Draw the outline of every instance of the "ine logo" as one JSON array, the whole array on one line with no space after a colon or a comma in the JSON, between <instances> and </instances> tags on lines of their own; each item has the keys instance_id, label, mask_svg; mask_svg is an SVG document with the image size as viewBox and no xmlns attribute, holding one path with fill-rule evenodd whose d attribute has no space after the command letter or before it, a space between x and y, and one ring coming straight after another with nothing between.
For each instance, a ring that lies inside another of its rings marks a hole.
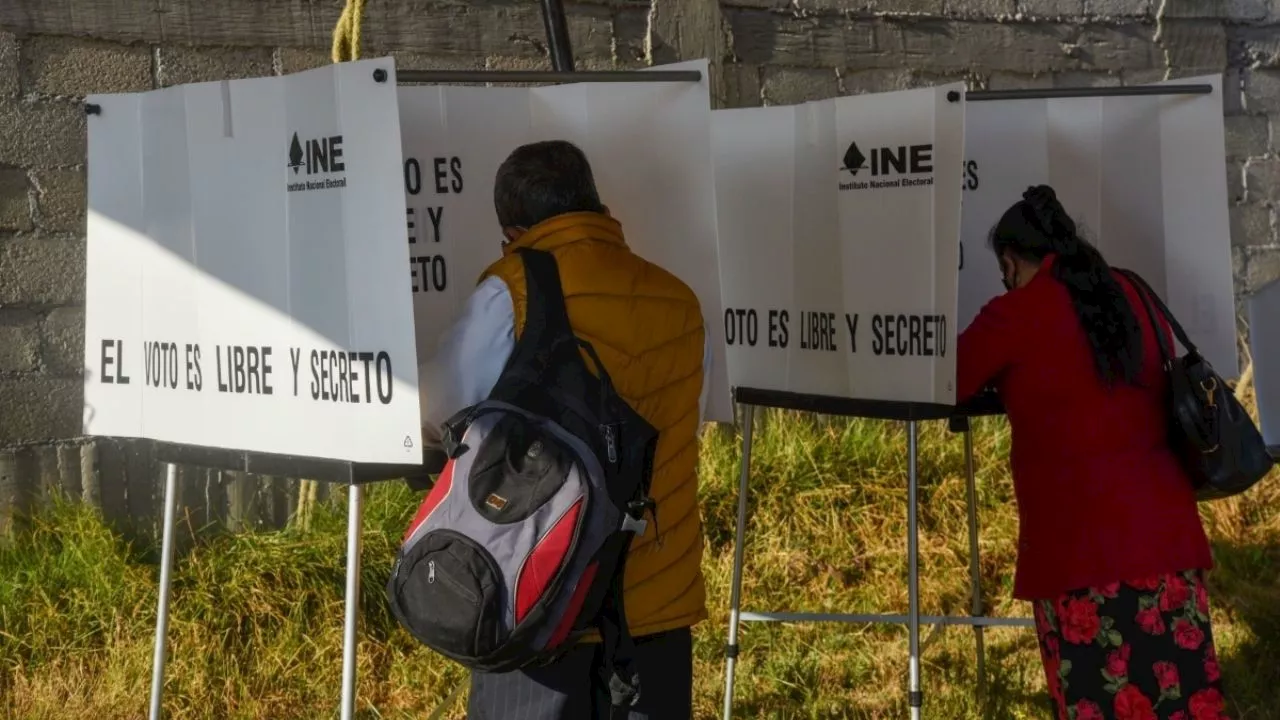
<instances>
[{"instance_id":1,"label":"ine logo","mask_svg":"<svg viewBox=\"0 0 1280 720\"><path fill-rule=\"evenodd\" d=\"M300 140L298 133L294 132L289 143L287 167L292 170L292 176L304 176L299 179L288 183L288 191L293 192L346 187L346 178L341 175L345 170L342 135L338 135L304 140ZM317 175L326 176L313 180L309 178Z\"/></svg>"},{"instance_id":2,"label":"ine logo","mask_svg":"<svg viewBox=\"0 0 1280 720\"><path fill-rule=\"evenodd\" d=\"M849 172L854 178L858 178L860 172L865 171L867 179L855 179L850 182L839 182L839 190L850 190L882 189L931 186L933 182L932 143L886 147L872 147L864 152L855 141L850 143L843 156L843 165L840 170Z\"/></svg>"}]
</instances>

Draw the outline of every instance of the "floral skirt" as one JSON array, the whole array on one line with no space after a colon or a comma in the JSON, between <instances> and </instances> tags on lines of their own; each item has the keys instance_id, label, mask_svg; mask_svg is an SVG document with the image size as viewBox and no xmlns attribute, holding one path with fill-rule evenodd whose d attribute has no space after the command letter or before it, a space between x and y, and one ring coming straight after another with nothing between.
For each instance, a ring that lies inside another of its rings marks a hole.
<instances>
[{"instance_id":1,"label":"floral skirt","mask_svg":"<svg viewBox=\"0 0 1280 720\"><path fill-rule=\"evenodd\" d=\"M1187 571L1072 592L1054 599L1034 602L1034 614L1049 689L1059 720L1227 720L1219 670L1210 627L1208 597L1201 571Z\"/></svg>"}]
</instances>

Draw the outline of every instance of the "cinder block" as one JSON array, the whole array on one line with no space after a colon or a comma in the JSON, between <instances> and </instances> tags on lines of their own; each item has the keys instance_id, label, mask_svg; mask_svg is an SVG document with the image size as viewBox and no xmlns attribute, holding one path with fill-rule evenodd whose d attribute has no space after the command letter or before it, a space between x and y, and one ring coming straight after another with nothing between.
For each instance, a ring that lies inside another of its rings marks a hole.
<instances>
[{"instance_id":1,"label":"cinder block","mask_svg":"<svg viewBox=\"0 0 1280 720\"><path fill-rule=\"evenodd\" d=\"M1162 0L1162 13L1164 18L1181 18L1218 19L1240 21L1253 21L1267 18L1269 13L1269 0Z\"/></svg>"},{"instance_id":2,"label":"cinder block","mask_svg":"<svg viewBox=\"0 0 1280 720\"><path fill-rule=\"evenodd\" d=\"M5 279L0 285L0 304L69 305L83 302L85 277L85 259L84 242L79 239L63 239L34 236L24 236L0 241L0 278Z\"/></svg>"},{"instance_id":3,"label":"cinder block","mask_svg":"<svg viewBox=\"0 0 1280 720\"><path fill-rule=\"evenodd\" d=\"M987 89L995 90L1045 89L1054 87L1054 76L1050 73L1045 73L1033 75L1026 75L1014 72L998 71L991 73L987 81Z\"/></svg>"},{"instance_id":4,"label":"cinder block","mask_svg":"<svg viewBox=\"0 0 1280 720\"><path fill-rule=\"evenodd\" d=\"M799 17L756 10L730 9L725 15L733 40L734 53L740 61L749 64L813 67L856 67L862 58L869 58L876 53L876 22L854 21L842 16Z\"/></svg>"},{"instance_id":5,"label":"cinder block","mask_svg":"<svg viewBox=\"0 0 1280 720\"><path fill-rule=\"evenodd\" d=\"M1245 173L1244 164L1239 161L1227 161L1226 166L1228 197L1229 202L1233 204L1244 202L1246 198Z\"/></svg>"},{"instance_id":6,"label":"cinder block","mask_svg":"<svg viewBox=\"0 0 1280 720\"><path fill-rule=\"evenodd\" d=\"M1173 77L1173 71L1165 68L1154 67L1146 69L1123 70L1120 74L1122 84L1128 86L1134 86L1158 83L1164 80L1167 71L1171 80Z\"/></svg>"},{"instance_id":7,"label":"cinder block","mask_svg":"<svg viewBox=\"0 0 1280 720\"><path fill-rule=\"evenodd\" d=\"M15 36L11 33L0 31L0 96L16 96L19 91L19 45Z\"/></svg>"},{"instance_id":8,"label":"cinder block","mask_svg":"<svg viewBox=\"0 0 1280 720\"><path fill-rule=\"evenodd\" d=\"M70 102L0 100L0 165L27 167L45 167L75 165L85 163L86 141L85 113L81 104Z\"/></svg>"},{"instance_id":9,"label":"cinder block","mask_svg":"<svg viewBox=\"0 0 1280 720\"><path fill-rule=\"evenodd\" d=\"M286 74L291 74L324 66L332 62L330 52L319 48L301 48L281 47L276 52L276 60L281 73Z\"/></svg>"},{"instance_id":10,"label":"cinder block","mask_svg":"<svg viewBox=\"0 0 1280 720\"><path fill-rule=\"evenodd\" d=\"M57 308L50 312L43 322L41 356L45 369L52 374L60 375L81 376L84 368L84 340L85 314L83 308Z\"/></svg>"},{"instance_id":11,"label":"cinder block","mask_svg":"<svg viewBox=\"0 0 1280 720\"><path fill-rule=\"evenodd\" d=\"M1016 0L948 0L945 7L945 13L949 16L961 19L980 19L991 20L1013 17L1016 12Z\"/></svg>"},{"instance_id":12,"label":"cinder block","mask_svg":"<svg viewBox=\"0 0 1280 720\"><path fill-rule=\"evenodd\" d=\"M1153 0L1085 0L1085 11L1087 15L1103 19L1150 17L1153 12Z\"/></svg>"},{"instance_id":13,"label":"cinder block","mask_svg":"<svg viewBox=\"0 0 1280 720\"><path fill-rule=\"evenodd\" d=\"M865 10L885 15L941 17L946 14L948 2L944 0L864 0L860 3L851 3L844 0L798 0L801 8L809 6L822 10L846 10L850 4L866 4Z\"/></svg>"},{"instance_id":14,"label":"cinder block","mask_svg":"<svg viewBox=\"0 0 1280 720\"><path fill-rule=\"evenodd\" d=\"M82 96L95 93L137 92L153 88L151 50L146 45L128 45L62 36L33 36L24 40L22 44L25 76L29 90L48 95Z\"/></svg>"},{"instance_id":15,"label":"cinder block","mask_svg":"<svg viewBox=\"0 0 1280 720\"><path fill-rule=\"evenodd\" d=\"M913 22L900 24L900 32L879 32L877 49L885 52L893 67L909 67L920 71L943 72L967 72L974 68L1009 71L1032 74L1078 67L1080 63L1073 58L1064 42L1066 32L1062 26L1046 24L1030 25L987 22Z\"/></svg>"},{"instance_id":16,"label":"cinder block","mask_svg":"<svg viewBox=\"0 0 1280 720\"><path fill-rule=\"evenodd\" d=\"M1167 53L1169 65L1176 68L1210 68L1219 71L1227 65L1227 39L1225 27L1220 23L1195 20L1174 20L1166 19L1162 24L1162 43Z\"/></svg>"},{"instance_id":17,"label":"cinder block","mask_svg":"<svg viewBox=\"0 0 1280 720\"><path fill-rule=\"evenodd\" d=\"M39 360L40 340L40 319L37 313L24 310L0 310L0 373L9 372L28 372L37 369Z\"/></svg>"},{"instance_id":18,"label":"cinder block","mask_svg":"<svg viewBox=\"0 0 1280 720\"><path fill-rule=\"evenodd\" d=\"M38 212L37 222L40 227L50 230L72 232L83 235L85 228L85 218L87 199L86 178L84 169L70 169L66 170L42 170L34 173Z\"/></svg>"},{"instance_id":19,"label":"cinder block","mask_svg":"<svg viewBox=\"0 0 1280 720\"><path fill-rule=\"evenodd\" d=\"M869 93L887 92L909 88L913 85L911 71L905 68L893 69L852 70L841 73L840 80L843 94L850 95Z\"/></svg>"},{"instance_id":20,"label":"cinder block","mask_svg":"<svg viewBox=\"0 0 1280 720\"><path fill-rule=\"evenodd\" d=\"M21 35L57 35L155 41L160 39L160 16L155 2L86 2L82 0L6 0L0 3L0 26ZM207 0L183 0L183 5L187 2L207 2ZM166 24L170 19L172 14L165 12Z\"/></svg>"},{"instance_id":21,"label":"cinder block","mask_svg":"<svg viewBox=\"0 0 1280 720\"><path fill-rule=\"evenodd\" d=\"M1163 65L1163 57L1151 40L1151 31L1149 27L1135 23L1127 23L1116 25L1095 24L1086 26L1075 40L1074 56L1078 58L1080 65L1086 69L1112 71L1126 71L1141 70Z\"/></svg>"},{"instance_id":22,"label":"cinder block","mask_svg":"<svg viewBox=\"0 0 1280 720\"><path fill-rule=\"evenodd\" d=\"M163 46L158 50L157 73L158 87L164 87L191 83L260 77L274 75L273 49L265 48L226 47L173 47Z\"/></svg>"},{"instance_id":23,"label":"cinder block","mask_svg":"<svg viewBox=\"0 0 1280 720\"><path fill-rule=\"evenodd\" d=\"M1231 234L1231 241L1233 245L1242 247L1257 246L1266 246L1274 244L1274 235L1271 209L1264 205L1254 202L1250 202L1230 208Z\"/></svg>"},{"instance_id":24,"label":"cinder block","mask_svg":"<svg viewBox=\"0 0 1280 720\"><path fill-rule=\"evenodd\" d=\"M787 105L835 97L838 93L838 81L834 70L826 69L793 68L783 67L765 67L763 73L762 93L765 105Z\"/></svg>"},{"instance_id":25,"label":"cinder block","mask_svg":"<svg viewBox=\"0 0 1280 720\"><path fill-rule=\"evenodd\" d=\"M566 20L575 61L612 61L614 40L613 13L609 9L580 5L566 10ZM538 14L539 31L537 35L539 45L545 44L545 34L539 9Z\"/></svg>"},{"instance_id":26,"label":"cinder block","mask_svg":"<svg viewBox=\"0 0 1280 720\"><path fill-rule=\"evenodd\" d=\"M1073 71L1066 71L1053 74L1053 84L1054 88L1102 87L1117 86L1121 84L1121 78L1119 74L1103 72Z\"/></svg>"},{"instance_id":27,"label":"cinder block","mask_svg":"<svg viewBox=\"0 0 1280 720\"><path fill-rule=\"evenodd\" d=\"M1259 115L1232 115L1224 119L1226 157L1230 159L1241 160L1266 154L1269 146L1268 117Z\"/></svg>"},{"instance_id":28,"label":"cinder block","mask_svg":"<svg viewBox=\"0 0 1280 720\"><path fill-rule=\"evenodd\" d=\"M1033 18L1051 18L1055 19L1080 17L1085 14L1085 0L1017 0L1017 11L1025 16Z\"/></svg>"},{"instance_id":29,"label":"cinder block","mask_svg":"<svg viewBox=\"0 0 1280 720\"><path fill-rule=\"evenodd\" d=\"M762 86L762 70L759 66L744 64L725 64L722 69L724 81L722 85L725 93L718 107L729 108L754 107L763 105Z\"/></svg>"},{"instance_id":30,"label":"cinder block","mask_svg":"<svg viewBox=\"0 0 1280 720\"><path fill-rule=\"evenodd\" d=\"M1243 275L1245 288L1243 288L1245 292L1251 292L1270 282L1280 278L1280 248L1259 248L1249 253L1245 271Z\"/></svg>"},{"instance_id":31,"label":"cinder block","mask_svg":"<svg viewBox=\"0 0 1280 720\"><path fill-rule=\"evenodd\" d=\"M0 168L0 230L12 230L24 231L32 228L30 185L26 172L15 168Z\"/></svg>"},{"instance_id":32,"label":"cinder block","mask_svg":"<svg viewBox=\"0 0 1280 720\"><path fill-rule=\"evenodd\" d=\"M1249 26L1232 26L1227 29L1231 47L1231 54L1245 64L1251 67L1273 68L1280 67L1280 35L1274 26L1253 27Z\"/></svg>"},{"instance_id":33,"label":"cinder block","mask_svg":"<svg viewBox=\"0 0 1280 720\"><path fill-rule=\"evenodd\" d=\"M1249 201L1258 202L1276 203L1280 198L1280 160L1273 158L1252 158L1245 166L1245 178Z\"/></svg>"},{"instance_id":34,"label":"cinder block","mask_svg":"<svg viewBox=\"0 0 1280 720\"><path fill-rule=\"evenodd\" d=\"M1280 71L1265 69L1247 70L1244 77L1244 107L1249 113L1280 114Z\"/></svg>"},{"instance_id":35,"label":"cinder block","mask_svg":"<svg viewBox=\"0 0 1280 720\"><path fill-rule=\"evenodd\" d=\"M649 28L649 9L625 9L615 13L613 19L614 49L614 62L622 69L643 67L648 64L646 45Z\"/></svg>"},{"instance_id":36,"label":"cinder block","mask_svg":"<svg viewBox=\"0 0 1280 720\"><path fill-rule=\"evenodd\" d=\"M0 446L28 442L38 442L80 436L83 407L83 384L77 379L48 377L34 374L0 378L0 397L5 397L5 412L0 413Z\"/></svg>"},{"instance_id":37,"label":"cinder block","mask_svg":"<svg viewBox=\"0 0 1280 720\"><path fill-rule=\"evenodd\" d=\"M481 70L486 68L486 59L481 57L448 57L403 51L393 51L382 54L392 56L395 60L397 70Z\"/></svg>"}]
</instances>

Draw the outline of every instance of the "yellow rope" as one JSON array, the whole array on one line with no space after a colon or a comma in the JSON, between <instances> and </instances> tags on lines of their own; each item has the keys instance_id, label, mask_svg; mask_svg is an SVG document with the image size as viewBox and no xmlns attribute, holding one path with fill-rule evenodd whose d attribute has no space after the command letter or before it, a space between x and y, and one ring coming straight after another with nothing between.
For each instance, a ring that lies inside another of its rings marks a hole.
<instances>
[{"instance_id":1,"label":"yellow rope","mask_svg":"<svg viewBox=\"0 0 1280 720\"><path fill-rule=\"evenodd\" d=\"M366 0L348 0L333 30L332 59L335 63L360 59L360 46L361 24Z\"/></svg>"}]
</instances>

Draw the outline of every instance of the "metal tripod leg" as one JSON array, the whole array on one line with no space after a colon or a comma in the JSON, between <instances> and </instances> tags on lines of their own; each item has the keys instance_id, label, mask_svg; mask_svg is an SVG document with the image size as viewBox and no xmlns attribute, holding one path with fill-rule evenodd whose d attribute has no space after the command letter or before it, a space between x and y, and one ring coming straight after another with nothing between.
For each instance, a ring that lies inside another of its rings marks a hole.
<instances>
[{"instance_id":1,"label":"metal tripod leg","mask_svg":"<svg viewBox=\"0 0 1280 720\"><path fill-rule=\"evenodd\" d=\"M744 543L754 414L754 406L746 404L743 408L741 471L738 492L738 511L735 535L734 558L732 577L730 617L726 655L726 672L723 719L730 720L732 714L732 703L736 662L738 651L738 634L740 622L741 586L744 557Z\"/></svg>"},{"instance_id":2,"label":"metal tripod leg","mask_svg":"<svg viewBox=\"0 0 1280 720\"><path fill-rule=\"evenodd\" d=\"M167 657L167 634L171 585L171 574L177 499L177 466L171 463L166 465L166 473L162 533L162 546L159 585L158 611L154 644L152 684L151 688L149 720L160 720L164 677L164 668Z\"/></svg>"},{"instance_id":3,"label":"metal tripod leg","mask_svg":"<svg viewBox=\"0 0 1280 720\"><path fill-rule=\"evenodd\" d=\"M984 611L981 593L981 574L979 554L977 507L974 451L971 424L964 432L966 475L966 486L970 556L971 614L976 617L981 617ZM977 689L979 700L985 695L985 663L984 626L974 625L976 646L977 666Z\"/></svg>"},{"instance_id":4,"label":"metal tripod leg","mask_svg":"<svg viewBox=\"0 0 1280 720\"><path fill-rule=\"evenodd\" d=\"M922 695L920 677L920 641L918 544L917 511L918 478L917 469L917 438L918 430L916 421L908 421L908 452L909 456L908 471L908 571L909 599L908 620L909 642L909 697L910 715L912 720L920 720L921 715Z\"/></svg>"},{"instance_id":5,"label":"metal tripod leg","mask_svg":"<svg viewBox=\"0 0 1280 720\"><path fill-rule=\"evenodd\" d=\"M357 631L360 589L363 487L352 483L349 488L347 531L347 548L344 635L341 709L341 720L353 720L356 692Z\"/></svg>"}]
</instances>

